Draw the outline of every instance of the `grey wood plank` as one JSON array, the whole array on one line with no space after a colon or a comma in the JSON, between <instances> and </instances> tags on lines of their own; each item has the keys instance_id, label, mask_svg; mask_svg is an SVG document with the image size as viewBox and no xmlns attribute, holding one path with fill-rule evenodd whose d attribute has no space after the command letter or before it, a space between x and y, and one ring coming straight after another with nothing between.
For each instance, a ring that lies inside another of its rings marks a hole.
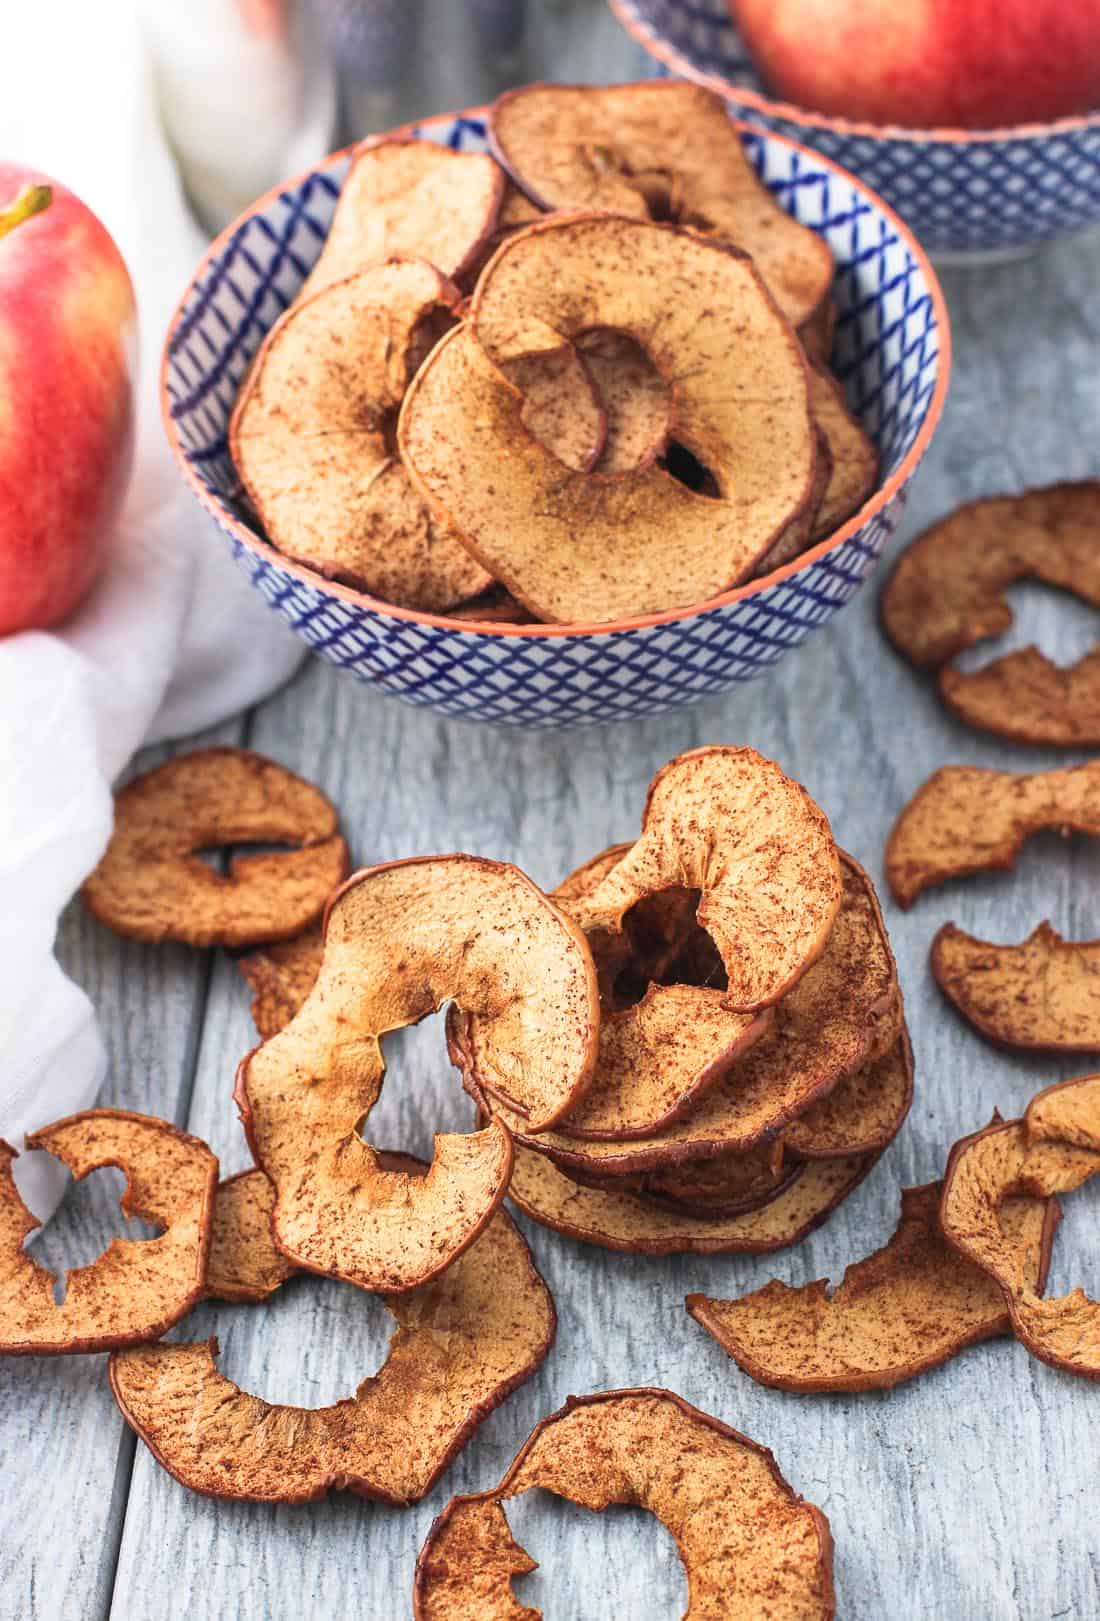
<instances>
[{"instance_id":1,"label":"grey wood plank","mask_svg":"<svg viewBox=\"0 0 1100 1621\"><path fill-rule=\"evenodd\" d=\"M885 900L918 1056L918 1095L910 1122L872 1176L823 1229L793 1251L772 1258L628 1259L527 1229L560 1310L559 1342L543 1371L484 1426L428 1501L403 1513L344 1499L296 1510L218 1504L186 1495L138 1448L112 1612L134 1621L173 1616L407 1615L415 1550L447 1494L493 1481L535 1419L573 1391L644 1382L666 1384L772 1447L793 1484L828 1512L836 1539L840 1615L989 1621L1100 1614L1100 1535L1095 1509L1094 1390L1038 1364L1010 1341L979 1348L891 1396L798 1398L757 1388L683 1313L685 1291L742 1292L776 1275L793 1282L839 1272L893 1230L900 1185L936 1176L950 1142L1000 1110L1011 1115L1042 1085L1088 1066L995 1053L945 1008L928 976L927 947L945 918L992 938L1021 939L1041 916L1077 937L1099 932L1100 850L1094 843L1033 840L1015 873L961 882L924 896L908 915ZM338 802L359 861L458 848L516 860L545 885L609 841L632 834L650 774L676 751L703 741L751 742L803 779L829 812L839 837L881 880L883 843L897 810L935 767L954 760L1036 769L1067 756L997 743L959 726L881 640L873 586L825 633L764 680L693 711L612 730L521 736L449 724L393 704L314 664L257 714L253 743L319 780ZM945 278L956 329L957 378L945 423L914 494L906 535L968 496L1091 471L1100 420L1092 291L1099 252L1095 237L1064 244L1023 263ZM312 1404L348 1393L381 1359L384 1331L378 1305L335 1283L299 1279L272 1308L206 1308L185 1329L190 1338L216 1327L226 1344L225 1370L262 1395ZM666 1542L629 1513L598 1520L542 1499L516 1507L514 1524L546 1571L519 1588L553 1616L677 1615L684 1602L680 1569ZM374 1140L429 1152L432 1130L467 1128L470 1113L445 1062L437 1020L386 1044L391 1076L369 1127ZM252 1041L244 993L227 963L216 965L189 1123L210 1138L230 1169L246 1160L230 1097L234 1064ZM1052 1285L1100 1283L1100 1189L1069 1199ZM1067 606L1052 594L1020 590L1020 633L1065 653Z\"/></svg>"},{"instance_id":2,"label":"grey wood plank","mask_svg":"<svg viewBox=\"0 0 1100 1621\"><path fill-rule=\"evenodd\" d=\"M106 1385L104 1356L48 1358L0 1358L0 1561L0 1615L7 1617L86 1620L107 1613L134 1446ZM57 953L67 972L86 989L101 1016L109 1060L100 1102L185 1121L209 966L207 957L176 946L154 951L117 938L73 902L62 919ZM115 1171L100 1171L70 1189L56 1217L30 1247L38 1260L56 1271L87 1263L101 1253L113 1235L146 1236L125 1222L117 1205L123 1178ZM236 719L203 741L236 743L242 736L242 722ZM135 770L154 764L170 751L149 749L135 764Z\"/></svg>"}]
</instances>

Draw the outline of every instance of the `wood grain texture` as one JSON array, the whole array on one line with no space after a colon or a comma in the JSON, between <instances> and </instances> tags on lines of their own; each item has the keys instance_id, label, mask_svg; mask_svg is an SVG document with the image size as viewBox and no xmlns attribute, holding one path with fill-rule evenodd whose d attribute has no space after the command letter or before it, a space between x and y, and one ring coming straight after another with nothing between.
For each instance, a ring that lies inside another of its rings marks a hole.
<instances>
[{"instance_id":1,"label":"wood grain texture","mask_svg":"<svg viewBox=\"0 0 1100 1621\"><path fill-rule=\"evenodd\" d=\"M839 1274L893 1231L898 1187L938 1176L950 1142L1001 1112L1017 1114L1037 1089L1085 1064L995 1053L945 1006L927 971L928 944L947 918L983 938L1021 940L1044 915L1070 939L1100 935L1100 847L1043 836L1026 849L1015 872L959 882L923 896L908 915L889 904L881 877L884 840L897 811L935 767L955 761L1034 770L1080 757L998 743L961 726L882 640L875 617L879 577L826 633L734 697L650 722L562 736L519 736L448 723L388 701L315 662L252 718L249 742L318 782L338 803L357 862L457 849L516 861L546 886L603 846L636 832L648 779L674 752L704 742L752 743L806 783L881 888L918 1058L916 1103L901 1136L854 1198L800 1248L771 1258L627 1258L593 1249L526 1227L559 1309L559 1341L542 1371L487 1422L426 1502L402 1512L344 1497L294 1510L190 1498L138 1447L133 1465L95 1358L0 1365L0 1617L117 1617L138 1621L409 1615L414 1554L449 1493L495 1482L536 1419L576 1392L623 1384L664 1384L772 1448L790 1482L829 1514L836 1542L839 1615L909 1621L1089 1620L1100 1613L1100 1522L1096 1516L1095 1391L1034 1361L1012 1342L990 1343L891 1395L798 1397L756 1387L685 1314L684 1293L739 1294L777 1275L792 1283ZM1094 302L1100 243L1090 235L1012 265L944 275L955 333L956 375L944 423L913 496L904 535L976 495L1093 473L1100 422L1100 327ZM75 913L66 921L66 962L102 1008L113 1064L103 1101L164 1111L210 1141L228 1173L248 1163L230 1095L236 1062L253 1041L246 988L227 958L215 958L210 982L192 954L123 945ZM266 1307L202 1307L172 1337L221 1335L226 1373L272 1399L320 1404L348 1392L382 1360L389 1325L378 1302L336 1283L299 1278ZM667 1536L634 1511L595 1517L539 1497L510 1508L514 1528L544 1567L519 1588L550 1617L678 1616L686 1600L679 1564ZM430 1153L432 1130L466 1129L470 1116L434 1020L385 1044L391 1073L370 1124L379 1143ZM597 0L531 6L533 49L515 76L629 77L638 59ZM474 69L454 0L435 0L434 73L406 94L394 118L476 99L493 91L491 64ZM1050 1288L1100 1287L1100 1189L1067 1199ZM1095 619L1048 593L1022 589L1012 646L1031 639L1065 662L1081 651Z\"/></svg>"}]
</instances>

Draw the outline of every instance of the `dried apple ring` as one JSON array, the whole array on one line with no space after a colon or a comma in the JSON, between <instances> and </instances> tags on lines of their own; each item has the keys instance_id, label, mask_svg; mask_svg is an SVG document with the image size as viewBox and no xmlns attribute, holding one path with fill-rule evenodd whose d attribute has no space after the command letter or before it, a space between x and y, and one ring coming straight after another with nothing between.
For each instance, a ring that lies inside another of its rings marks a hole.
<instances>
[{"instance_id":1,"label":"dried apple ring","mask_svg":"<svg viewBox=\"0 0 1100 1621\"><path fill-rule=\"evenodd\" d=\"M795 327L813 320L828 297L834 274L833 256L825 239L785 213L749 164L739 132L720 97L702 87L681 82L645 82L607 87L536 84L512 90L500 97L490 112L490 133L496 153L517 182L542 207L556 209L604 209L645 219L670 220L731 244L751 255L780 308Z\"/></svg>"},{"instance_id":2,"label":"dried apple ring","mask_svg":"<svg viewBox=\"0 0 1100 1621\"><path fill-rule=\"evenodd\" d=\"M495 159L485 153L461 153L422 139L384 139L361 146L345 178L324 247L298 297L308 296L362 269L395 258L422 258L453 281L458 281L481 255L498 222L507 182Z\"/></svg>"},{"instance_id":3,"label":"dried apple ring","mask_svg":"<svg viewBox=\"0 0 1100 1621\"><path fill-rule=\"evenodd\" d=\"M689 1293L685 1302L688 1312L753 1380L773 1388L802 1392L853 1392L892 1388L946 1362L967 1347L1012 1331L1002 1294L986 1273L945 1244L939 1221L941 1183L901 1189L901 1215L894 1234L883 1248L847 1267L842 1281L830 1297L824 1278L794 1288L778 1280L737 1299L725 1300ZM1045 1286L1054 1235L1061 1217L1056 1199L1022 1198L1005 1201L999 1215L1006 1246L1039 1293Z\"/></svg>"},{"instance_id":4,"label":"dried apple ring","mask_svg":"<svg viewBox=\"0 0 1100 1621\"><path fill-rule=\"evenodd\" d=\"M411 485L394 448L395 419L410 380L441 327L454 321L461 295L431 265L411 259L372 266L293 305L270 329L243 384L227 435L234 464L270 542L282 552L323 575L400 606L440 611L486 589L491 581L445 525L438 524Z\"/></svg>"},{"instance_id":5,"label":"dried apple ring","mask_svg":"<svg viewBox=\"0 0 1100 1621\"><path fill-rule=\"evenodd\" d=\"M1025 840L1036 832L1051 829L1100 837L1100 759L1079 766L1025 776L987 768L966 766L943 767L932 775L899 815L887 843L885 863L888 882L898 904L907 909L924 889L970 873L1011 869Z\"/></svg>"},{"instance_id":6,"label":"dried apple ring","mask_svg":"<svg viewBox=\"0 0 1100 1621\"><path fill-rule=\"evenodd\" d=\"M1091 1301L1080 1288L1059 1299L1043 1299L1023 1258L1007 1242L997 1213L1005 1200L1017 1194L1046 1197L1072 1191L1100 1171L1100 1074L1055 1084L1033 1098L1022 1120L995 1124L955 1145L945 1173L941 1221L946 1240L999 1284L1009 1311L1014 1332L1031 1353L1052 1365L1093 1380L1100 1380L1100 1302Z\"/></svg>"},{"instance_id":7,"label":"dried apple ring","mask_svg":"<svg viewBox=\"0 0 1100 1621\"><path fill-rule=\"evenodd\" d=\"M151 943L175 939L196 946L245 946L289 939L320 917L329 895L347 873L348 858L334 807L321 791L277 763L244 749L212 748L177 756L128 783L115 797L115 826L106 852L82 888L82 897L91 913L118 934ZM225 876L206 864L196 852L211 846L279 842L298 844L297 850L234 857Z\"/></svg>"},{"instance_id":8,"label":"dried apple ring","mask_svg":"<svg viewBox=\"0 0 1100 1621\"><path fill-rule=\"evenodd\" d=\"M463 1050L472 1021L454 1021L450 1027L452 1054L464 1071L464 1084L476 1101L505 1123L516 1141L548 1156L567 1170L604 1176L637 1174L681 1161L746 1151L773 1138L845 1079L887 1053L898 1040L903 1024L894 959L869 876L848 856L842 858L844 901L823 955L775 1009L772 1027L695 1101L687 1114L648 1137L625 1140L583 1139L567 1134L568 1117L553 1129L539 1132L503 1099L503 1091L476 1078L477 1056Z\"/></svg>"},{"instance_id":9,"label":"dried apple ring","mask_svg":"<svg viewBox=\"0 0 1100 1621\"><path fill-rule=\"evenodd\" d=\"M203 1296L219 1163L207 1145L162 1120L121 1110L92 1109L54 1123L26 1137L26 1148L48 1151L62 1161L78 1180L99 1168L113 1165L124 1172L128 1183L119 1203L124 1213L164 1227L159 1237L141 1241L114 1238L106 1251L90 1264L68 1272L64 1303L56 1305L53 1295L54 1276L23 1250L25 1238L40 1225L20 1200L10 1168L17 1151L0 1140L0 1354L52 1355L102 1351L151 1339L167 1331Z\"/></svg>"},{"instance_id":10,"label":"dried apple ring","mask_svg":"<svg viewBox=\"0 0 1100 1621\"><path fill-rule=\"evenodd\" d=\"M841 386L832 375L812 365L809 372L810 398L815 421L825 440L828 454L829 477L812 522L809 543L813 544L833 533L855 514L874 491L878 479L879 461L877 448L849 409Z\"/></svg>"},{"instance_id":11,"label":"dried apple ring","mask_svg":"<svg viewBox=\"0 0 1100 1621\"><path fill-rule=\"evenodd\" d=\"M479 561L541 620L597 623L704 601L745 579L810 499L815 449L805 363L798 343L746 257L675 228L611 215L553 216L514 235L498 250L478 281L466 327L446 336L413 379L397 426L400 451L413 482ZM500 369L518 357L557 350L594 327L617 329L642 344L671 391L670 434L714 476L718 498L696 493L656 461L611 475L571 471L535 441L521 420L522 399Z\"/></svg>"},{"instance_id":12,"label":"dried apple ring","mask_svg":"<svg viewBox=\"0 0 1100 1621\"><path fill-rule=\"evenodd\" d=\"M358 1131L379 1095L385 1071L379 1037L434 1013L447 999L483 1018L483 1068L521 1095L533 1119L553 1121L577 1100L590 1080L596 1052L598 1001L594 966L581 932L521 872L501 863L458 855L395 862L356 873L334 897L327 913L322 968L310 996L288 1026L241 1061L235 1093L255 1159L276 1188L274 1235L283 1252L301 1266L373 1289L410 1289L441 1273L478 1235L505 1193L511 1164L510 1138L499 1122L473 1135L439 1135L432 1167L424 1178L386 1172Z\"/></svg>"},{"instance_id":13,"label":"dried apple ring","mask_svg":"<svg viewBox=\"0 0 1100 1621\"><path fill-rule=\"evenodd\" d=\"M454 1497L434 1522L417 1562L414 1593L415 1621L539 1621L542 1612L518 1606L510 1577L534 1570L535 1562L512 1540L502 1501L538 1487L599 1513L614 1503L642 1507L655 1516L673 1536L687 1576L690 1621L727 1621L731 1617L767 1616L828 1621L835 1615L832 1537L824 1514L797 1495L782 1476L771 1452L664 1389L628 1389L570 1398L565 1407L538 1424L497 1487L484 1493Z\"/></svg>"},{"instance_id":14,"label":"dried apple ring","mask_svg":"<svg viewBox=\"0 0 1100 1621\"><path fill-rule=\"evenodd\" d=\"M280 1031L295 1015L310 993L320 970L323 953L323 933L319 923L293 938L250 953L238 959L237 967L253 992L251 1015L261 1038L266 1040Z\"/></svg>"},{"instance_id":15,"label":"dried apple ring","mask_svg":"<svg viewBox=\"0 0 1100 1621\"><path fill-rule=\"evenodd\" d=\"M383 1300L399 1324L381 1370L363 1382L355 1396L318 1410L273 1405L242 1391L216 1369L217 1342L145 1345L111 1358L110 1383L120 1410L167 1471L191 1490L217 1497L276 1502L305 1502L339 1489L399 1505L417 1501L427 1493L481 1421L542 1364L557 1329L553 1300L520 1233L506 1212L498 1211L474 1245L442 1277L414 1291ZM227 1245L210 1292L234 1300L258 1299L272 1290L257 1287L280 1259L269 1234L253 1226L235 1251ZM381 1154L386 1168L414 1178L425 1173L422 1163L406 1155ZM229 1186L251 1192L260 1173L252 1171Z\"/></svg>"},{"instance_id":16,"label":"dried apple ring","mask_svg":"<svg viewBox=\"0 0 1100 1621\"><path fill-rule=\"evenodd\" d=\"M1026 1050L1065 1053L1100 1051L1100 940L1067 941L1045 920L1019 945L998 944L977 939L948 922L933 939L930 958L933 974L942 992L963 1016L992 1043Z\"/></svg>"}]
</instances>

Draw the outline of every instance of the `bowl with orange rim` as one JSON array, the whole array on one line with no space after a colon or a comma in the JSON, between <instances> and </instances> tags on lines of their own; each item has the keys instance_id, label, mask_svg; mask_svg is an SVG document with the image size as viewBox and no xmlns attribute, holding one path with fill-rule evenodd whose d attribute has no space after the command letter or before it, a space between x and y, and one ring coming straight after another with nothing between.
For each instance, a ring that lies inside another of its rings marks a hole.
<instances>
[{"instance_id":1,"label":"bowl with orange rim","mask_svg":"<svg viewBox=\"0 0 1100 1621\"><path fill-rule=\"evenodd\" d=\"M942 128L916 129L857 122L820 113L771 97L734 22L728 0L608 0L618 20L652 58L654 73L687 79L722 95L734 117L807 145L860 177L905 220L929 253L942 262L988 262L1024 254L1048 241L1100 223L1100 111L1049 122L983 130Z\"/></svg>"},{"instance_id":2,"label":"bowl with orange rim","mask_svg":"<svg viewBox=\"0 0 1100 1621\"><path fill-rule=\"evenodd\" d=\"M317 655L387 695L450 717L497 725L542 728L611 723L683 707L762 675L844 607L867 579L900 518L908 486L935 432L947 387L950 345L945 305L934 273L913 234L869 188L832 162L782 137L743 128L746 154L782 207L826 237L836 260L836 333L832 363L852 410L879 448L878 486L860 510L834 534L781 568L703 603L610 624L504 624L396 607L320 575L269 545L242 491L226 442L230 419L243 376L268 330L291 302L321 250L353 152L338 152L259 199L215 240L191 279L166 334L161 375L161 402L166 431L180 471L210 520L211 543L228 545L253 586ZM483 108L428 119L399 133L462 150L484 150L489 145Z\"/></svg>"}]
</instances>

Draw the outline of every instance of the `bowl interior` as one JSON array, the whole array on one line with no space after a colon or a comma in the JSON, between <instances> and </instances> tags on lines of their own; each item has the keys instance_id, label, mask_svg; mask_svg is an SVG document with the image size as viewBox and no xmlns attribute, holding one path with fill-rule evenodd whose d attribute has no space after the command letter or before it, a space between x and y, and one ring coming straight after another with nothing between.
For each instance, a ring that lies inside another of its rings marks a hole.
<instances>
[{"instance_id":1,"label":"bowl interior","mask_svg":"<svg viewBox=\"0 0 1100 1621\"><path fill-rule=\"evenodd\" d=\"M169 432L191 475L221 523L253 550L275 560L244 501L227 446L227 426L242 376L265 334L293 298L321 249L350 156L341 152L262 200L216 241L186 295L168 335L163 381ZM862 186L815 155L775 136L744 130L747 155L785 209L827 237L838 264L834 295L839 308L834 363L853 409L880 448L883 483L898 472L921 431L936 384L941 333L937 317L935 285L922 255L900 222ZM485 122L474 114L429 119L409 132L463 151L486 148ZM404 610L381 609L406 618L431 618Z\"/></svg>"}]
</instances>

